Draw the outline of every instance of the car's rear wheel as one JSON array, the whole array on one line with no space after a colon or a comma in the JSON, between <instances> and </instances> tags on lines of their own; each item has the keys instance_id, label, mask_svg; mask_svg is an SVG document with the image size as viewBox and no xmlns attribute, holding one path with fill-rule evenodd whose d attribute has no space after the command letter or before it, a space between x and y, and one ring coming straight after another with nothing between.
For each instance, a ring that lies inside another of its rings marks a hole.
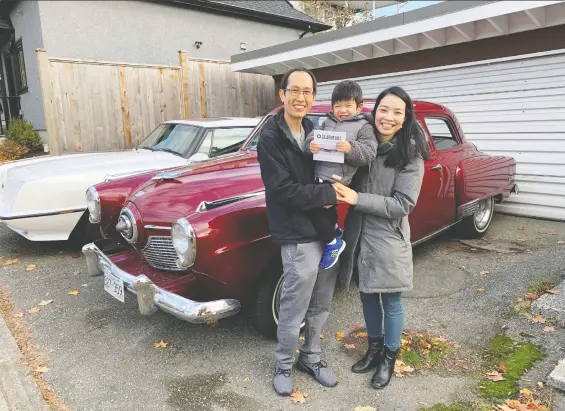
<instances>
[{"instance_id":1,"label":"car's rear wheel","mask_svg":"<svg viewBox=\"0 0 565 411\"><path fill-rule=\"evenodd\" d=\"M494 203L495 205L494 197L489 197L489 198L479 201L477 210L471 215L463 219L460 226L463 235L468 238L478 238L483 236L487 231L490 226L494 212Z\"/></svg>"},{"instance_id":2,"label":"car's rear wheel","mask_svg":"<svg viewBox=\"0 0 565 411\"><path fill-rule=\"evenodd\" d=\"M281 295L284 285L284 280L282 274L282 268L279 264L275 264L268 268L261 279L257 289L252 311L251 316L252 323L256 330L267 338L276 339ZM303 322L300 328L304 327L305 323Z\"/></svg>"}]
</instances>

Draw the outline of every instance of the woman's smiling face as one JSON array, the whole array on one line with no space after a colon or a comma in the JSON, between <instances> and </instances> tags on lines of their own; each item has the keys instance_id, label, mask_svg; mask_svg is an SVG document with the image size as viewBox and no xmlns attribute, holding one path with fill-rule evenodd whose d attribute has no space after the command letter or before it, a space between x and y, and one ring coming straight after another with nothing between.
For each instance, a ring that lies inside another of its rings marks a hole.
<instances>
[{"instance_id":1,"label":"woman's smiling face","mask_svg":"<svg viewBox=\"0 0 565 411\"><path fill-rule=\"evenodd\" d=\"M385 140L390 140L394 135L402 126L406 118L406 104L403 100L396 96L388 93L380 102L375 113L375 121L376 127L381 136Z\"/></svg>"}]
</instances>

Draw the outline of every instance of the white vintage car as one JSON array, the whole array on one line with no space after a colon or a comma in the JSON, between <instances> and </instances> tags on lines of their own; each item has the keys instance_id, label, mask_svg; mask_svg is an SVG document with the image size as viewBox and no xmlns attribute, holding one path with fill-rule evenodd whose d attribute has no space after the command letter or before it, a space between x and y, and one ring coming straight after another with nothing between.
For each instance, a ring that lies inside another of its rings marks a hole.
<instances>
[{"instance_id":1,"label":"white vintage car","mask_svg":"<svg viewBox=\"0 0 565 411\"><path fill-rule=\"evenodd\" d=\"M121 152L114 152L70 154L58 156L45 156L11 162L0 166L0 219L11 229L32 241L48 241L67 240L76 232L80 239L90 228L85 193L89 187L100 182L148 171L178 166L236 151L261 118L227 117L209 119L168 121L161 124L134 149Z\"/></svg>"}]
</instances>

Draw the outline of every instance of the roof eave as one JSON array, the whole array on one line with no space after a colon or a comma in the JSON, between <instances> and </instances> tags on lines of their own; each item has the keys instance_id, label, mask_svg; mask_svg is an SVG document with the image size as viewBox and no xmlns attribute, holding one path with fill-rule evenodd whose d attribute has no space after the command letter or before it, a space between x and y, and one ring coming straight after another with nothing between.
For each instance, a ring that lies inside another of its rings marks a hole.
<instances>
[{"instance_id":1,"label":"roof eave","mask_svg":"<svg viewBox=\"0 0 565 411\"><path fill-rule=\"evenodd\" d=\"M181 6L201 10L248 18L255 18L264 21L306 30L310 29L313 32L318 32L328 30L333 26L302 20L294 19L282 16L272 15L254 10L240 8L221 3L217 3L204 0L149 0L160 3L164 2L171 3Z\"/></svg>"}]
</instances>

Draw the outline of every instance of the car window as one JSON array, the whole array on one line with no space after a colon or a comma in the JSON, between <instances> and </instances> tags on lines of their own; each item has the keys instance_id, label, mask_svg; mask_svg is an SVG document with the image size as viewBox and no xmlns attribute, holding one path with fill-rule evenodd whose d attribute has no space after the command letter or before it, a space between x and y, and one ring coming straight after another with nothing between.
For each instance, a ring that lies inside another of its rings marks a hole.
<instances>
[{"instance_id":1,"label":"car window","mask_svg":"<svg viewBox=\"0 0 565 411\"><path fill-rule=\"evenodd\" d=\"M165 123L160 125L151 133L138 146L138 148L156 151L164 151L183 156L187 155L194 140L200 130L201 127L184 124Z\"/></svg>"},{"instance_id":2,"label":"car window","mask_svg":"<svg viewBox=\"0 0 565 411\"><path fill-rule=\"evenodd\" d=\"M458 141L456 135L452 131L447 121L443 119L439 118L432 118L426 117L425 120L426 125L433 140L436 148L438 150L449 148L458 145Z\"/></svg>"},{"instance_id":3,"label":"car window","mask_svg":"<svg viewBox=\"0 0 565 411\"><path fill-rule=\"evenodd\" d=\"M237 151L249 135L253 128L254 127L241 127L237 128L214 129L213 134L212 144L210 152L210 157L213 157Z\"/></svg>"},{"instance_id":4,"label":"car window","mask_svg":"<svg viewBox=\"0 0 565 411\"><path fill-rule=\"evenodd\" d=\"M202 153L208 155L209 155L211 146L212 144L213 131L211 130L207 132L205 137L197 153Z\"/></svg>"}]
</instances>

